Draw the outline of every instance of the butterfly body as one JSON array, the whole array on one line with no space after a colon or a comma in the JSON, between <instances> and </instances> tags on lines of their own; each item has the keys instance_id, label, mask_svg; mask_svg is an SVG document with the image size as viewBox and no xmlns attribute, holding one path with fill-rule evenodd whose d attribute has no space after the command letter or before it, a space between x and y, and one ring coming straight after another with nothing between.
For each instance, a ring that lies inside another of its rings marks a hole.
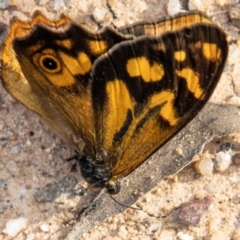
<instances>
[{"instance_id":1,"label":"butterfly body","mask_svg":"<svg viewBox=\"0 0 240 240\"><path fill-rule=\"evenodd\" d=\"M83 175L87 181L99 187L107 187L110 193L115 193L119 191L119 185L117 180L129 174L186 125L199 112L211 95L221 75L227 57L228 49L225 33L201 13L192 13L158 21L154 23L141 23L118 29L106 28L94 33L75 23L65 16L58 21L53 23L36 12L31 23L25 23L18 20L13 21L9 34L2 49L2 62L3 68L1 72L3 83L7 91L29 108L36 112L57 132L75 147L79 154L77 158L80 164Z\"/></svg>"}]
</instances>

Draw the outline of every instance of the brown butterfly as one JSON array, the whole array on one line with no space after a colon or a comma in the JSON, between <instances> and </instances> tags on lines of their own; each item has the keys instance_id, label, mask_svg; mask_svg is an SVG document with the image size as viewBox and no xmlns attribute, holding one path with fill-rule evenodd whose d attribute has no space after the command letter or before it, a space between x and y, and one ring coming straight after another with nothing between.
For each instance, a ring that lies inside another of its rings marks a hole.
<instances>
[{"instance_id":1,"label":"brown butterfly","mask_svg":"<svg viewBox=\"0 0 240 240\"><path fill-rule=\"evenodd\" d=\"M7 91L26 106L41 116L53 129L74 146L79 153L77 157L80 164L82 173L87 181L99 187L107 187L109 193L117 193L120 188L118 180L129 174L194 118L210 97L220 78L228 53L228 46L225 33L201 13L194 12L154 22L144 22L118 29L107 27L97 32L93 32L81 25L64 16L55 22L47 19L39 13L35 13L31 22L25 22L15 19L11 24L10 29L2 48L2 64L1 75L2 81Z\"/></svg>"}]
</instances>

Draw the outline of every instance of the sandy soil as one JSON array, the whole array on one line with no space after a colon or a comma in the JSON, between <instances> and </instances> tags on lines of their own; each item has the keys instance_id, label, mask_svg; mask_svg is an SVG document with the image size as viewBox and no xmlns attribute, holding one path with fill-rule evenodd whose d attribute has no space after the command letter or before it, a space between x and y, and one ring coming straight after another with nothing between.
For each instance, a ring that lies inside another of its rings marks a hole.
<instances>
[{"instance_id":1,"label":"sandy soil","mask_svg":"<svg viewBox=\"0 0 240 240\"><path fill-rule=\"evenodd\" d=\"M214 172L207 176L201 176L191 164L173 178L166 178L159 182L156 187L140 198L134 206L142 210L129 209L114 215L99 223L93 222L96 226L82 236L78 236L78 222L82 212L99 192L89 187L80 174L77 165L75 169L73 162L66 162L65 159L74 154L74 150L50 130L37 116L11 97L0 84L0 240L15 239L19 240L46 239L144 239L178 239L182 240L201 239L221 240L231 239L235 240L240 239L240 181L239 164L240 136L238 132L233 131L230 135L216 134L214 138L207 138L205 150L199 152L195 159L205 159L211 153L210 158L214 158L214 154L225 144L230 144L230 148L234 151L234 163L224 172ZM63 12L79 22L86 24L95 31L98 27L93 19L97 20L102 26L113 24L119 27L141 20L163 17L180 11L182 7L202 11L206 13L227 32L230 48L228 61L220 82L210 101L216 105L233 106L237 109L240 104L240 85L238 80L240 75L240 37L239 33L240 25L240 8L236 1L217 0L187 1L181 1L182 6L175 0L155 0L109 1L111 8L108 8L105 1L68 0L63 4L59 1L11 1L9 8L0 11L1 21L7 24L12 16L16 16L26 19L37 9L41 11L51 19ZM15 219L24 216L28 221L27 227L16 236L12 238L2 232L8 219ZM238 113L229 112L226 118L235 120L237 126L239 120ZM183 139L179 147L172 150L181 152L181 146L185 144ZM192 206L189 202L193 204L192 208L186 210L182 205ZM117 18L113 18L110 9L116 14ZM183 211L183 219L179 217L179 212ZM199 224L195 222L194 218L199 218ZM155 178L154 173L150 173L151 177ZM222 129L227 128L227 123ZM195 202L196 198L201 202Z\"/></svg>"}]
</instances>

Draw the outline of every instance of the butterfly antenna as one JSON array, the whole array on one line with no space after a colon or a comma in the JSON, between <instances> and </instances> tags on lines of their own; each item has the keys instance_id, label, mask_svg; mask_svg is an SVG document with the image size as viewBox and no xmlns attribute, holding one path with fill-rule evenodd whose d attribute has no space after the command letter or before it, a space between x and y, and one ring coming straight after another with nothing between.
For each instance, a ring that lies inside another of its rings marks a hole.
<instances>
[{"instance_id":1,"label":"butterfly antenna","mask_svg":"<svg viewBox=\"0 0 240 240\"><path fill-rule=\"evenodd\" d=\"M128 206L130 205L126 205L122 203L121 203L114 198L111 194L109 194L112 200L118 204L124 207L136 210L141 210L142 212L142 209L134 207Z\"/></svg>"},{"instance_id":2,"label":"butterfly antenna","mask_svg":"<svg viewBox=\"0 0 240 240\"><path fill-rule=\"evenodd\" d=\"M75 151L75 154L72 156L66 159L66 161L78 160L80 156L81 156L79 152Z\"/></svg>"}]
</instances>

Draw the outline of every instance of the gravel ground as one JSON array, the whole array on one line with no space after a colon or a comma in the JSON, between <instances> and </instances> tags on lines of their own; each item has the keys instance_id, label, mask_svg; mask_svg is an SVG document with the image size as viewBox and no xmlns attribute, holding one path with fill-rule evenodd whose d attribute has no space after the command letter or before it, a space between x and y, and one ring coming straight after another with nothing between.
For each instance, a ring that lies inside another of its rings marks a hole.
<instances>
[{"instance_id":1,"label":"gravel ground","mask_svg":"<svg viewBox=\"0 0 240 240\"><path fill-rule=\"evenodd\" d=\"M105 205L109 205L109 217L103 221L92 220L94 227L81 236L78 223L82 213L96 196L99 191L90 188L81 176L78 168L72 163L64 160L74 154L74 150L50 130L38 117L15 100L0 86L0 239L34 240L55 239L145 239L161 239L166 240L171 239L188 240L195 239L224 240L229 239L236 240L240 239L240 181L239 164L240 136L238 132L239 114L238 109L240 105L240 85L238 80L240 75L240 37L239 33L240 25L240 8L236 1L219 0L213 1L209 0L181 1L182 6L202 11L211 16L213 20L227 32L230 48L228 61L218 86L209 102L220 109L225 109L227 121L218 126L222 131L212 133L214 137L207 138L201 149L196 149L197 154L193 160L214 160L218 151L224 149L234 160L225 171L219 172L210 170L200 175L192 163L173 177L164 178L148 193L143 192L137 196L138 200L134 206L142 210L130 209L112 211L110 202L106 201ZM93 30L99 28L93 20L97 20L102 26L113 24L118 27L133 23L140 20L153 19L170 15L180 11L182 7L178 1L169 0L159 1L155 0L109 1L111 8L107 7L106 2L98 0L94 1L74 0L64 1L23 1L9 1L10 7L0 11L1 21L7 24L14 15L27 20L37 8L51 19L63 12L76 21L86 24ZM3 232L9 219L27 219L27 225L15 237L11 237ZM171 150L181 155L182 147L187 144L183 140ZM225 131L233 122L237 124L234 131ZM111 9L116 14L117 18L112 18ZM155 179L154 171L149 175ZM192 138L197 135L192 132ZM120 212L111 216L113 212Z\"/></svg>"}]
</instances>

